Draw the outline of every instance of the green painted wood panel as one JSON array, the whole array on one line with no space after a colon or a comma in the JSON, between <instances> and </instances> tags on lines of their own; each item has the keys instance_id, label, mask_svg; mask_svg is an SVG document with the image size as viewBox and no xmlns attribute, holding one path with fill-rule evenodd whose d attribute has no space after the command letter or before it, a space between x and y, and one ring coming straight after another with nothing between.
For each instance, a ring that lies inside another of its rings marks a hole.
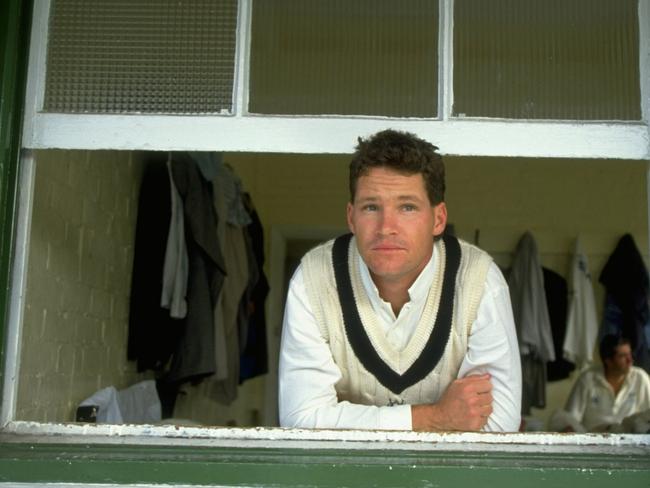
<instances>
[{"instance_id":1,"label":"green painted wood panel","mask_svg":"<svg viewBox=\"0 0 650 488\"><path fill-rule=\"evenodd\" d=\"M395 486L450 487L479 485L483 488L519 486L523 483L529 488L540 487L604 487L619 484L628 488L650 485L650 458L647 451L636 454L591 453L587 447L584 454L501 453L442 451L310 449L196 447L124 446L15 443L0 443L0 482L51 483L174 484L218 485L223 486L351 487L366 486L388 487Z\"/></svg>"},{"instance_id":2,"label":"green painted wood panel","mask_svg":"<svg viewBox=\"0 0 650 488\"><path fill-rule=\"evenodd\" d=\"M11 253L15 220L17 173L20 148L20 137L27 62L28 44L31 15L31 2L26 0L5 0L0 3L0 161L0 318L1 322L0 329L0 386L4 381L5 343L6 320L8 309L9 283L11 264ZM0 387L0 401L3 394Z\"/></svg>"}]
</instances>

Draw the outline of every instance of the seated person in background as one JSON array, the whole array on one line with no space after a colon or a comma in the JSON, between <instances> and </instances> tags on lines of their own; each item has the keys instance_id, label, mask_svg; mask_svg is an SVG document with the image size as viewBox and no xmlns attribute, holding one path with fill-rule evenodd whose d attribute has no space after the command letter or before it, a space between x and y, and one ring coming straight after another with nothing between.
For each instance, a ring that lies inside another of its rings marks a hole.
<instances>
[{"instance_id":1,"label":"seated person in background","mask_svg":"<svg viewBox=\"0 0 650 488\"><path fill-rule=\"evenodd\" d=\"M349 233L307 252L291 281L285 310L279 368L279 407L282 427L441 431L517 431L520 424L521 375L519 354L508 288L502 274L486 252L444 233L448 215L444 201L444 166L435 146L409 133L387 130L359 142L350 166L350 202L346 205Z\"/></svg>"},{"instance_id":2,"label":"seated person in background","mask_svg":"<svg viewBox=\"0 0 650 488\"><path fill-rule=\"evenodd\" d=\"M568 432L624 432L647 433L650 428L650 378L644 370L633 365L630 341L616 335L605 335L600 344L600 355L603 365L590 367L579 376L571 392L564 409L555 413L550 420L550 430Z\"/></svg>"}]
</instances>

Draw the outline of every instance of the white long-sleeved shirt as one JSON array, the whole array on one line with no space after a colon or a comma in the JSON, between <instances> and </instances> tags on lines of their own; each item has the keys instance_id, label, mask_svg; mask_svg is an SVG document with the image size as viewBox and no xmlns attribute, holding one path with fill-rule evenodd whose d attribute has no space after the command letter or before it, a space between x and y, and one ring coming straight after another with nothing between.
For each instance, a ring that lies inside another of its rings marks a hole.
<instances>
[{"instance_id":1,"label":"white long-sleeved shirt","mask_svg":"<svg viewBox=\"0 0 650 488\"><path fill-rule=\"evenodd\" d=\"M308 300L301 266L291 279L285 310L279 366L279 402L280 424L286 427L379 429L384 430L412 430L411 405L370 406L338 401L335 385L343 375L334 361L328 345L322 336ZM493 410L484 429L488 431L518 431L520 422L521 396L521 366L508 286L497 266L493 262L489 269L482 299L468 341L468 348L458 374L459 378L474 374L490 373L493 387ZM359 260L363 285L388 339L394 347L401 349L407 344L421 316L434 275L437 253L435 246L431 259L420 275L409 289L409 300L395 317L390 304L382 300L363 261Z\"/></svg>"},{"instance_id":2,"label":"white long-sleeved shirt","mask_svg":"<svg viewBox=\"0 0 650 488\"><path fill-rule=\"evenodd\" d=\"M650 378L646 372L640 368L633 366L627 374L619 392L615 394L605 377L602 366L592 366L581 374L574 385L566 404L564 410L572 419L580 423L585 431L601 431L604 426L620 424L627 417L650 410ZM558 430L562 430L566 425L560 425L558 420L553 427ZM564 424L572 425L571 421ZM573 426L574 430L581 430Z\"/></svg>"}]
</instances>

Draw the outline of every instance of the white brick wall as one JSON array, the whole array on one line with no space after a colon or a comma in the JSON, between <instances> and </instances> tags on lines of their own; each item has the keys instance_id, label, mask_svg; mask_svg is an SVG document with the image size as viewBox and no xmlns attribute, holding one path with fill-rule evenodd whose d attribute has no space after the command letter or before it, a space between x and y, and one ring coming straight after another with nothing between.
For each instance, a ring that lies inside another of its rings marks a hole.
<instances>
[{"instance_id":1,"label":"white brick wall","mask_svg":"<svg viewBox=\"0 0 650 488\"><path fill-rule=\"evenodd\" d=\"M22 420L72 422L78 403L100 389L111 385L120 389L147 377L135 372L135 363L126 360L129 300L138 194L143 167L142 154L111 151L42 151L37 154L37 160L22 350L16 418ZM263 409L264 381L259 378L243 384L237 401L227 407L214 402L197 387L187 386L188 394L181 397L178 403L183 418L213 425L253 425Z\"/></svg>"},{"instance_id":2,"label":"white brick wall","mask_svg":"<svg viewBox=\"0 0 650 488\"><path fill-rule=\"evenodd\" d=\"M72 421L78 403L99 389L111 385L121 389L143 378L126 359L126 349L128 326L128 306L138 190L143 166L138 153L110 151L42 151L37 154L37 160L24 324L16 418L23 420L48 421Z\"/></svg>"}]
</instances>

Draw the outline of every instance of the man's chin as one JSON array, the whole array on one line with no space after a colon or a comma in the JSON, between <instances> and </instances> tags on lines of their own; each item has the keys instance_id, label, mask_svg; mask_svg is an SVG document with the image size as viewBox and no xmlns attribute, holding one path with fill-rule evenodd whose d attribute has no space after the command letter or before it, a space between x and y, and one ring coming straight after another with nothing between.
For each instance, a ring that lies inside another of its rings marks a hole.
<instances>
[{"instance_id":1,"label":"man's chin","mask_svg":"<svg viewBox=\"0 0 650 488\"><path fill-rule=\"evenodd\" d=\"M395 274L395 271L382 265L374 266L370 265L368 266L372 275L375 276L383 278L389 277Z\"/></svg>"},{"instance_id":2,"label":"man's chin","mask_svg":"<svg viewBox=\"0 0 650 488\"><path fill-rule=\"evenodd\" d=\"M390 281L398 279L404 276L405 274L402 267L398 266L391 266L386 263L380 263L373 266L368 266L372 277Z\"/></svg>"}]
</instances>

